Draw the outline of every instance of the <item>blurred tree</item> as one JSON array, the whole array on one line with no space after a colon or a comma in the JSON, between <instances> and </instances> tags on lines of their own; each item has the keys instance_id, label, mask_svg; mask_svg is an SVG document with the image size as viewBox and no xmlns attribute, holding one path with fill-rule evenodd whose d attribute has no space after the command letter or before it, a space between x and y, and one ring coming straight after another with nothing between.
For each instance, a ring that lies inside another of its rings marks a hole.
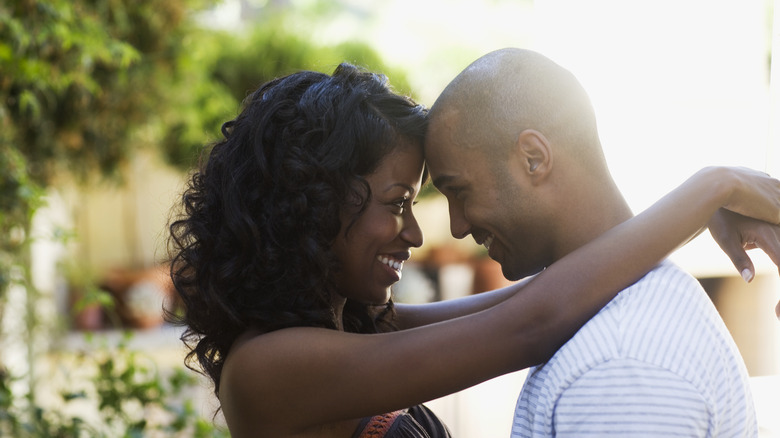
<instances>
[{"instance_id":1,"label":"blurred tree","mask_svg":"<svg viewBox=\"0 0 780 438\"><path fill-rule=\"evenodd\" d=\"M138 141L137 131L165 101L170 80L179 70L177 63L188 31L187 12L205 0L90 1L86 0L9 0L0 7L0 112L4 127L11 131L3 137L3 148L16 148L27 161L27 173L33 182L43 185L51 184L53 176L63 171L84 178L97 169L104 175L116 175Z\"/></svg>"},{"instance_id":2,"label":"blurred tree","mask_svg":"<svg viewBox=\"0 0 780 438\"><path fill-rule=\"evenodd\" d=\"M2 315L4 294L13 283L25 292L25 329L27 393L24 397L32 419L36 410L34 365L37 357L37 339L43 331L37 307L39 294L32 283L30 268L31 225L34 213L41 204L46 189L70 177L83 182L97 175L119 180L122 168L136 147L155 142L148 131L157 109L171 104L170 84L180 70L184 42L191 29L190 12L211 2L207 0L6 0L0 3L0 319Z\"/></svg>"},{"instance_id":3,"label":"blurred tree","mask_svg":"<svg viewBox=\"0 0 780 438\"><path fill-rule=\"evenodd\" d=\"M386 74L397 92L411 94L410 86L404 72L387 65L373 48L362 42L348 42L335 45L323 45L311 40L310 36L285 25L290 16L300 19L297 9L282 8L279 4L269 4L265 11L244 27L246 33L213 31L192 38L186 43L188 58L199 68L190 70L182 69L182 78L177 82L181 97L179 101L190 103L176 107L172 113L162 119L166 132L162 147L170 163L183 168L191 167L206 142L218 139L221 134L218 128L221 123L236 115L239 106L245 97L263 83L275 78L301 70L313 70L331 74L339 63L346 61L368 69Z\"/></svg>"},{"instance_id":4,"label":"blurred tree","mask_svg":"<svg viewBox=\"0 0 780 438\"><path fill-rule=\"evenodd\" d=\"M116 178L121 175L120 168L130 157L134 148L153 141L145 132L157 110L172 103L171 84L183 68L181 61L187 36L193 29L187 14L214 1L207 0L8 0L0 3L0 157L0 263L0 293L8 283L11 261L23 248L31 216L44 190L62 175L74 176L83 182L95 174Z\"/></svg>"},{"instance_id":5,"label":"blurred tree","mask_svg":"<svg viewBox=\"0 0 780 438\"><path fill-rule=\"evenodd\" d=\"M273 20L263 20L242 38L237 38L232 34L223 34L222 49L218 55L214 67L214 76L229 88L238 102L261 84L276 77L305 69L331 73L339 63L346 61L373 71L384 73L389 77L394 88L397 92L411 94L410 87L404 73L387 65L376 51L368 45L360 42L348 42L330 46L320 45L307 39L305 35L287 30L282 19L275 14Z\"/></svg>"}]
</instances>

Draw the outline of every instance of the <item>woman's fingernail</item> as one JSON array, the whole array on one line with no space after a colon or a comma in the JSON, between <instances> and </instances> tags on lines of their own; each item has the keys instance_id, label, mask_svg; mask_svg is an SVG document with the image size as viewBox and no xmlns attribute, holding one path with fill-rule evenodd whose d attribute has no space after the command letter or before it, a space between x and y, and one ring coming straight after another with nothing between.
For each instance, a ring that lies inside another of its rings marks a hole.
<instances>
[{"instance_id":1,"label":"woman's fingernail","mask_svg":"<svg viewBox=\"0 0 780 438\"><path fill-rule=\"evenodd\" d=\"M753 274L750 269L746 268L741 271L741 275L744 280L748 283L750 283L751 282L753 278Z\"/></svg>"}]
</instances>

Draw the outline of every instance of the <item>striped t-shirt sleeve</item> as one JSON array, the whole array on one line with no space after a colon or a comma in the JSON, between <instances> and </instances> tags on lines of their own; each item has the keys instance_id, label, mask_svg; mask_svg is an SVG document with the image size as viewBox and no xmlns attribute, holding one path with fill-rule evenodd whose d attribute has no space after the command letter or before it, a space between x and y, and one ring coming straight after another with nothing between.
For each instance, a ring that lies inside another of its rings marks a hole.
<instances>
[{"instance_id":1,"label":"striped t-shirt sleeve","mask_svg":"<svg viewBox=\"0 0 780 438\"><path fill-rule=\"evenodd\" d=\"M632 359L622 359L611 361L591 369L570 385L560 396L555 407L553 417L553 428L557 437L597 437L610 436L633 437L667 436L691 437L704 436L709 427L708 407L695 387L675 374L665 369Z\"/></svg>"},{"instance_id":2,"label":"striped t-shirt sleeve","mask_svg":"<svg viewBox=\"0 0 780 438\"><path fill-rule=\"evenodd\" d=\"M593 318L545 364L531 370L517 403L512 429L512 438L605 436L690 437L708 436L729 437L756 437L757 429L746 369L738 350L712 302L695 279L670 263L664 263L637 283L623 291Z\"/></svg>"}]
</instances>

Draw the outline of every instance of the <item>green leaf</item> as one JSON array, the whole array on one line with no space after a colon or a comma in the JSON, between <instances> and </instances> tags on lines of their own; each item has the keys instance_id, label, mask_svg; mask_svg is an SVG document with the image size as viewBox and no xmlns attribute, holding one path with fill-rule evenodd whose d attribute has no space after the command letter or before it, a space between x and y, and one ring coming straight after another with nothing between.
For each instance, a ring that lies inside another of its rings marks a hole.
<instances>
[{"instance_id":1,"label":"green leaf","mask_svg":"<svg viewBox=\"0 0 780 438\"><path fill-rule=\"evenodd\" d=\"M37 98L31 90L23 90L19 97L19 106L21 111L29 114L31 118L36 119L40 118L41 114L41 108L39 102Z\"/></svg>"}]
</instances>

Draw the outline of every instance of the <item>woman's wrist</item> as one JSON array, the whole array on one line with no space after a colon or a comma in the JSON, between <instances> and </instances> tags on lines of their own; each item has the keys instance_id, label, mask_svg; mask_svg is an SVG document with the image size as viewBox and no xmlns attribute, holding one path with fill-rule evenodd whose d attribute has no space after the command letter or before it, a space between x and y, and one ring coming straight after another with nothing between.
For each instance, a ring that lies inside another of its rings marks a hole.
<instances>
[{"instance_id":1,"label":"woman's wrist","mask_svg":"<svg viewBox=\"0 0 780 438\"><path fill-rule=\"evenodd\" d=\"M697 172L694 176L700 180L701 187L698 191L698 196L707 197L711 203L712 210L710 214L714 213L718 208L722 207L727 208L730 201L740 182L735 172L726 167L714 166L708 166Z\"/></svg>"},{"instance_id":2,"label":"woman's wrist","mask_svg":"<svg viewBox=\"0 0 780 438\"><path fill-rule=\"evenodd\" d=\"M707 196L707 200L717 203L709 214L713 213L720 207L745 216L775 224L780 224L780 181L762 172L740 167L707 167L697 173L697 182L704 185L699 187L698 192L700 196Z\"/></svg>"}]
</instances>

